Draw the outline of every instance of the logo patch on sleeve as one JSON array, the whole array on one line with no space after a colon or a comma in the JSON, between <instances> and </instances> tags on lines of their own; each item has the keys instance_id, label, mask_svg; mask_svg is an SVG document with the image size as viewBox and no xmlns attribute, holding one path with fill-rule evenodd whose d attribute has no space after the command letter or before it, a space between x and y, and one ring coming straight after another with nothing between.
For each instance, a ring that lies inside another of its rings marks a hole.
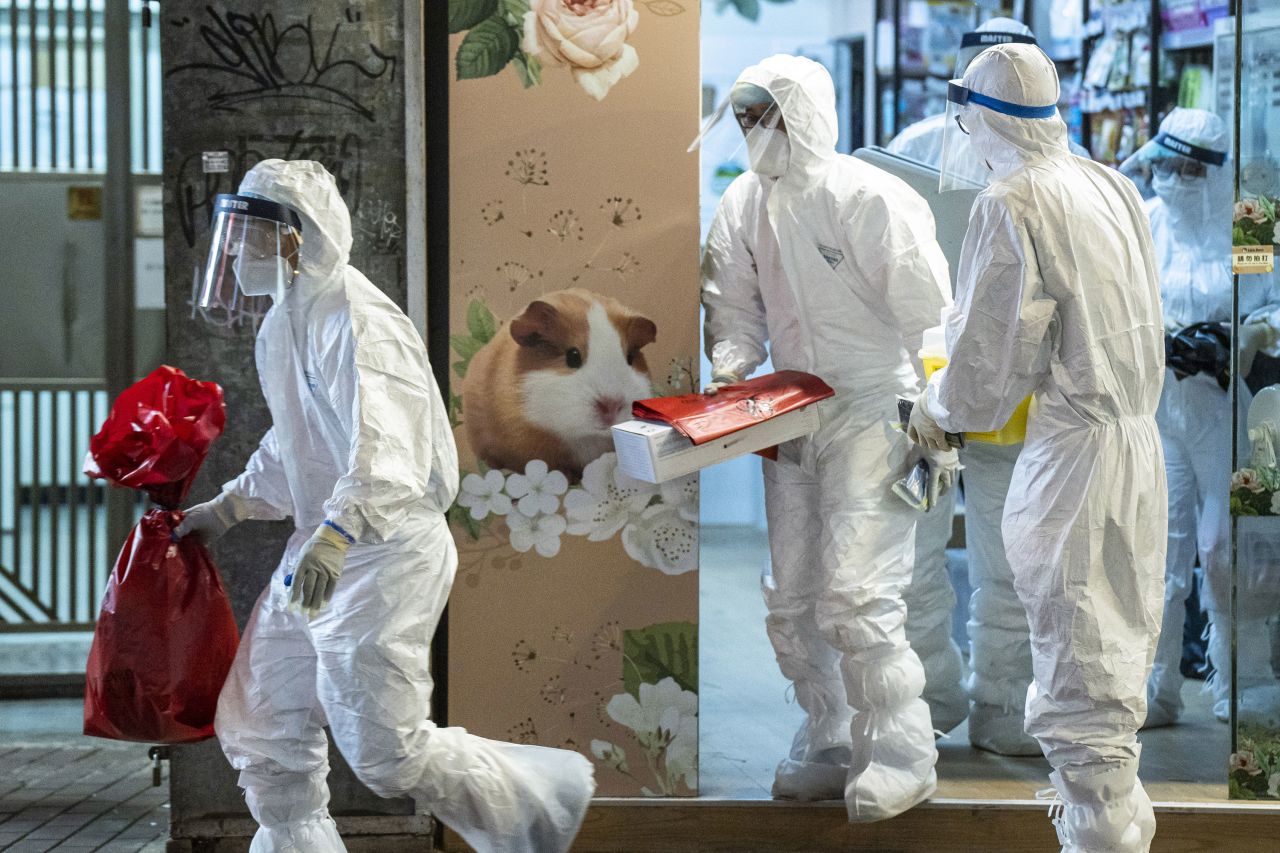
<instances>
[{"instance_id":1,"label":"logo patch on sleeve","mask_svg":"<svg viewBox=\"0 0 1280 853\"><path fill-rule=\"evenodd\" d=\"M844 253L837 249L821 244L817 244L818 250L833 271L837 268L844 259Z\"/></svg>"}]
</instances>

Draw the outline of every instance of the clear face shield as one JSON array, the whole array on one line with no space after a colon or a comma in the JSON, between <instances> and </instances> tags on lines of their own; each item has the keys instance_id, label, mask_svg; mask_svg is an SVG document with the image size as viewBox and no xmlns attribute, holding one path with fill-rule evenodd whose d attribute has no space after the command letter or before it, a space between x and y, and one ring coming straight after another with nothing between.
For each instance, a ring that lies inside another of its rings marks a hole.
<instances>
[{"instance_id":1,"label":"clear face shield","mask_svg":"<svg viewBox=\"0 0 1280 853\"><path fill-rule=\"evenodd\" d=\"M940 163L939 192L981 189L988 185L992 173L990 168L972 142L971 127L981 121L977 110L986 110L1015 118L1028 119L1046 119L1057 115L1057 105L1028 106L1002 100L973 91L963 85L962 80L956 79L948 83L947 106Z\"/></svg>"},{"instance_id":2,"label":"clear face shield","mask_svg":"<svg viewBox=\"0 0 1280 853\"><path fill-rule=\"evenodd\" d=\"M214 324L234 326L246 318L259 317L264 314L271 298L280 299L292 283L297 269L301 224L298 215L284 206L255 196L223 194L216 197L209 252L203 276L198 282L193 304L197 312Z\"/></svg>"},{"instance_id":3,"label":"clear face shield","mask_svg":"<svg viewBox=\"0 0 1280 853\"><path fill-rule=\"evenodd\" d=\"M1229 222L1230 176L1225 172L1226 154L1196 145L1166 132L1161 132L1121 164L1120 171L1135 182L1144 198L1160 197L1175 221L1184 220L1207 224L1215 219L1225 224Z\"/></svg>"},{"instance_id":4,"label":"clear face shield","mask_svg":"<svg viewBox=\"0 0 1280 853\"><path fill-rule=\"evenodd\" d=\"M734 160L745 149L750 168L765 177L780 177L788 169L790 158L790 147L781 110L766 90L755 86L738 84L704 123L699 135L689 146L688 151L709 148L712 140L720 136L724 118L731 114L740 131L731 153L723 159Z\"/></svg>"}]
</instances>

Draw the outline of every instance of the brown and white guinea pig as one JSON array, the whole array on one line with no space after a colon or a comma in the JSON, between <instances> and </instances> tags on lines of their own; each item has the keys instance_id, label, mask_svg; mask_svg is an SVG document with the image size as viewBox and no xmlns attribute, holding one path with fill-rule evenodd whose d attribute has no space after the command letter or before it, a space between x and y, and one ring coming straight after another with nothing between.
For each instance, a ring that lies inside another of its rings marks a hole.
<instances>
[{"instance_id":1,"label":"brown and white guinea pig","mask_svg":"<svg viewBox=\"0 0 1280 853\"><path fill-rule=\"evenodd\" d=\"M657 339L655 323L611 298L583 289L575 288L549 293L530 303L472 358L463 387L464 419L471 448L489 467L521 471L529 461L539 459L576 481L587 464L613 448L610 426L627 419L633 401L651 396L651 382L643 348Z\"/></svg>"}]
</instances>

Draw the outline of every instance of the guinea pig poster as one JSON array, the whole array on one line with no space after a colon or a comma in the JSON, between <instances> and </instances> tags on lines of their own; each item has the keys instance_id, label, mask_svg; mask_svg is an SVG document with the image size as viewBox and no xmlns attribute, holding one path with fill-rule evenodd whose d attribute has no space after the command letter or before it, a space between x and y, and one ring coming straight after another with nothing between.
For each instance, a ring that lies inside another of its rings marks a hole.
<instances>
[{"instance_id":1,"label":"guinea pig poster","mask_svg":"<svg viewBox=\"0 0 1280 853\"><path fill-rule=\"evenodd\" d=\"M561 471L571 483L579 482L586 465L612 449L611 426L629 419L632 402L652 396L652 383L644 349L656 340L658 331L654 321L614 299L585 289L573 288L546 294L526 305L516 317L502 323L495 336L472 357L462 391L467 433L472 450L491 468L522 471L534 460L543 460L550 470Z\"/></svg>"},{"instance_id":2,"label":"guinea pig poster","mask_svg":"<svg viewBox=\"0 0 1280 853\"><path fill-rule=\"evenodd\" d=\"M619 469L609 427L629 418L633 400L695 392L699 366L699 156L686 150L699 129L699 3L601 1L593 4L540 3L547 15L619 15L626 31L592 26L581 32L627 54L618 65L587 69L524 57L527 33L552 20L544 15L518 22L509 9L451 37L458 75L451 81L447 109L450 156L430 168L448 168L448 344L447 403L458 452L460 491L447 516L459 556L448 619L448 721L487 738L576 749L594 764L598 796L695 796L698 785L699 477L654 484L634 480ZM508 27L515 56L508 62L484 45L496 27ZM653 741L649 718L670 726L671 737Z\"/></svg>"}]
</instances>

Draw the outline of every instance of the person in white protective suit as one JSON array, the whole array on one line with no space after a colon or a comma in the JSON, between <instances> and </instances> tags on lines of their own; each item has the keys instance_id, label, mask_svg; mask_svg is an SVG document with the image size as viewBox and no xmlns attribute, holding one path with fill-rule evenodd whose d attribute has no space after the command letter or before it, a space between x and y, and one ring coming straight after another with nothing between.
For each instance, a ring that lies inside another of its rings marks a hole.
<instances>
[{"instance_id":1,"label":"person in white protective suit","mask_svg":"<svg viewBox=\"0 0 1280 853\"><path fill-rule=\"evenodd\" d=\"M1032 30L1023 23L1009 17L996 17L987 20L963 36L955 59L954 78L961 78L974 58L986 49L997 44L1018 43L1036 45L1037 40ZM926 117L906 127L893 138L886 147L886 151L935 167L940 162L946 112ZM986 186L991 173L978 158L955 159L955 174L957 178L971 182L976 187ZM1087 150L1071 141L1071 151L1082 156L1088 156Z\"/></svg>"},{"instance_id":2,"label":"person in white protective suit","mask_svg":"<svg viewBox=\"0 0 1280 853\"><path fill-rule=\"evenodd\" d=\"M994 17L984 22L971 31L964 34L957 52L953 77L960 78L974 58L987 48L997 44L1014 43L1037 44L1033 30L1023 23L1009 17ZM924 118L906 127L893 138L885 148L890 152L936 167L940 160L944 128L947 117L945 111ZM960 176L969 180L976 186L985 186L990 173L980 161L963 164Z\"/></svg>"},{"instance_id":3,"label":"person in white protective suit","mask_svg":"<svg viewBox=\"0 0 1280 853\"><path fill-rule=\"evenodd\" d=\"M1026 699L1026 728L1041 744L1063 807L1054 822L1066 853L1148 851L1155 829L1154 810L1137 776L1140 748L1135 735L1146 714L1146 685L1160 622L1168 496L1156 417L1164 370L1164 339L1154 247L1138 191L1122 174L1071 154L1057 106L1059 86L1053 62L1033 45L989 47L949 89L955 133L971 134L971 148L992 170L992 182L975 200L957 274L957 303L947 322L948 367L934 375L913 410L908 433L926 446L945 446L947 432L986 431L1003 426L1021 400L1033 393L1035 402L1004 510L1003 535L1016 586L1030 622L1034 678ZM948 141L944 143L941 186L948 182Z\"/></svg>"},{"instance_id":4,"label":"person in white protective suit","mask_svg":"<svg viewBox=\"0 0 1280 853\"><path fill-rule=\"evenodd\" d=\"M964 522L970 589L968 632L970 644L968 687L969 742L978 748L1004 755L1040 755L1039 744L1023 730L1026 690L1032 680L1032 656L1026 614L1016 594L1001 532L1003 508L1021 446L971 442L960 452L965 502ZM972 60L992 45L1014 43L1037 44L1031 28L1009 17L991 18L964 36L957 54L955 76L961 78ZM939 165L947 116L945 112L924 119L907 127L889 143L886 150L935 167ZM917 572L946 562L945 548L951 533L951 524L945 513L922 518L917 535ZM987 185L992 172L979 156L951 157L956 176L978 187ZM927 610L908 600L911 618L927 618ZM1084 149L1072 144L1074 153L1086 155Z\"/></svg>"},{"instance_id":5,"label":"person in white protective suit","mask_svg":"<svg viewBox=\"0 0 1280 853\"><path fill-rule=\"evenodd\" d=\"M947 264L936 241L930 208L904 182L862 161L835 153L837 130L833 82L824 67L807 59L779 54L743 71L732 93L734 113L744 131L752 170L738 177L725 193L710 230L702 265L706 347L714 370L710 392L750 375L765 359L768 344L775 367L813 372L834 387L837 396L819 405L820 427L815 434L781 445L778 460L763 463L773 571L764 581L768 631L779 663L807 717L775 775L774 795L799 799L845 798L850 821L890 818L930 796L936 786L934 729L923 699L924 671L907 638L903 592L911 579L916 511L892 493L892 485L907 474L919 455L895 426L897 395L917 393L918 377L910 355L950 300ZM937 492L954 477L954 453L930 453Z\"/></svg>"},{"instance_id":6,"label":"person in white protective suit","mask_svg":"<svg viewBox=\"0 0 1280 853\"><path fill-rule=\"evenodd\" d=\"M1210 371L1178 376L1171 367L1167 370L1157 418L1164 450L1169 492L1169 520L1162 630L1149 683L1147 728L1175 723L1182 712L1180 667L1187 599L1197 558L1203 574L1202 603L1209 616L1209 659L1216 670L1210 680L1215 714L1224 721L1229 715L1230 671L1230 518L1228 502L1231 473L1231 396ZM1161 123L1158 135L1123 164L1122 170L1146 172L1156 196L1146 203L1159 266L1166 333L1175 334L1196 322L1230 323L1232 308L1231 242L1230 225L1234 189L1227 156L1228 130L1221 118L1203 110L1176 108ZM1278 301L1270 282L1253 281L1241 290L1240 373L1247 376L1257 351L1274 344L1276 336L1271 319Z\"/></svg>"},{"instance_id":7,"label":"person in white protective suit","mask_svg":"<svg viewBox=\"0 0 1280 853\"><path fill-rule=\"evenodd\" d=\"M406 315L347 261L353 237L349 212L330 173L313 161L265 160L246 173L237 195L219 196L203 299L231 282L246 293L275 295L257 336L256 367L273 422L243 472L212 500L191 508L176 533L212 540L241 520L292 518L297 528L249 620L218 706L215 729L259 827L252 853L345 851L329 812L326 724L359 780L383 797L411 796L479 851L567 851L594 790L590 762L574 752L485 740L456 727L438 728L428 719L430 698L429 646L454 578L457 556L444 515L457 490L457 452L423 343Z\"/></svg>"}]
</instances>

